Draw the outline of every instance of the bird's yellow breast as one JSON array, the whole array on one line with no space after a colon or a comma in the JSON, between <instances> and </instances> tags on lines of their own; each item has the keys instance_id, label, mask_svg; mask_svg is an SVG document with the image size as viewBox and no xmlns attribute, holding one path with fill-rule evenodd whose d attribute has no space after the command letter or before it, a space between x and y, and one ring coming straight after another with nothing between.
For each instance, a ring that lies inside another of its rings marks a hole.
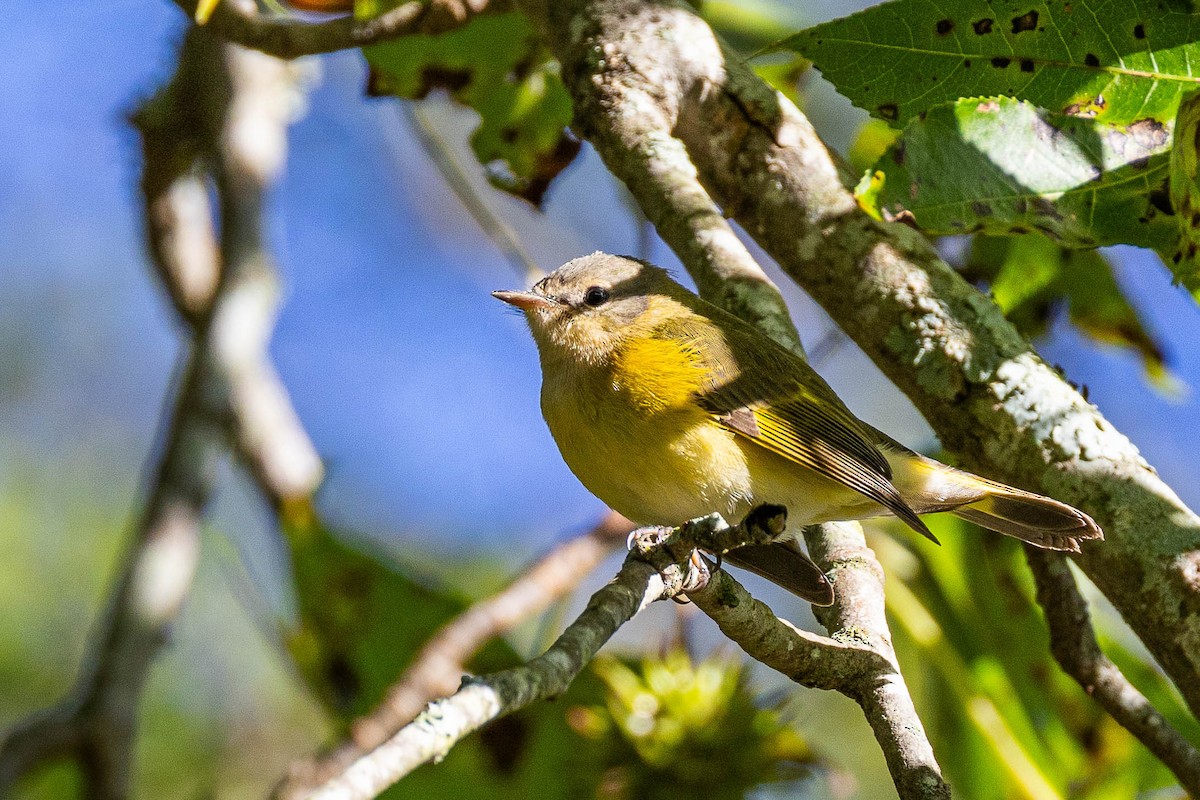
<instances>
[{"instance_id":1,"label":"bird's yellow breast","mask_svg":"<svg viewBox=\"0 0 1200 800\"><path fill-rule=\"evenodd\" d=\"M749 493L750 487L745 457L735 438L695 402L695 393L707 376L696 355L679 342L646 337L622 349L608 367L587 369L574 364L545 365L542 393L542 412L568 466L586 487L615 510L642 524L672 524L713 511L731 514Z\"/></svg>"}]
</instances>

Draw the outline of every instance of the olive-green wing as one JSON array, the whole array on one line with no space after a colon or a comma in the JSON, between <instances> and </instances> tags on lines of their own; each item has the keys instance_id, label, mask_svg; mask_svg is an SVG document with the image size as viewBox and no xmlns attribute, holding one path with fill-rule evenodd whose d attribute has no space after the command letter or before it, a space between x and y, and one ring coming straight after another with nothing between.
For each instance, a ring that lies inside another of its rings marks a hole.
<instances>
[{"instance_id":1,"label":"olive-green wing","mask_svg":"<svg viewBox=\"0 0 1200 800\"><path fill-rule=\"evenodd\" d=\"M663 335L687 338L704 361L709 374L705 386L697 395L698 402L729 430L793 462L832 479L884 506L921 534L938 541L892 485L890 466L878 447L870 429L857 419L811 366L739 320L723 314L714 316L720 331L719 338L698 318L672 322Z\"/></svg>"}]
</instances>

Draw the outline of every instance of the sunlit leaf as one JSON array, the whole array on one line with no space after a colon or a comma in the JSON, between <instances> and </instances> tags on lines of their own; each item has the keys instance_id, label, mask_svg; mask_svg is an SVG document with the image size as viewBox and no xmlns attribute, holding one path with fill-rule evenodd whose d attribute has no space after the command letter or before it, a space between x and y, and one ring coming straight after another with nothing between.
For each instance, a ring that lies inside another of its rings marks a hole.
<instances>
[{"instance_id":1,"label":"sunlit leaf","mask_svg":"<svg viewBox=\"0 0 1200 800\"><path fill-rule=\"evenodd\" d=\"M860 128L847 153L847 159L852 170L857 174L872 168L895 142L900 137L900 132L881 120L869 119Z\"/></svg>"},{"instance_id":2,"label":"sunlit leaf","mask_svg":"<svg viewBox=\"0 0 1200 800\"><path fill-rule=\"evenodd\" d=\"M203 25L207 23L220 1L221 0L200 0L197 4L194 16L195 22L199 25Z\"/></svg>"},{"instance_id":3,"label":"sunlit leaf","mask_svg":"<svg viewBox=\"0 0 1200 800\"><path fill-rule=\"evenodd\" d=\"M903 125L923 110L964 97L1009 95L1055 111L1087 114L1112 124L1130 124L1143 118L1165 123L1173 117L1183 94L1200 86L1192 65L1200 62L1200 21L1183 2L1103 2L1096 0L896 0L802 31L780 44L807 56L842 93L874 116Z\"/></svg>"},{"instance_id":4,"label":"sunlit leaf","mask_svg":"<svg viewBox=\"0 0 1200 800\"><path fill-rule=\"evenodd\" d=\"M1146 121L1122 129L1090 120L1045 112L1027 103L1005 98L975 98L936 108L911 123L875 167L887 177L878 200L884 218L910 218L921 230L934 234L966 233L1017 234L1037 230L1070 248L1125 243L1160 249L1172 245L1177 236L1165 190L1169 172L1170 127Z\"/></svg>"},{"instance_id":5,"label":"sunlit leaf","mask_svg":"<svg viewBox=\"0 0 1200 800\"><path fill-rule=\"evenodd\" d=\"M575 158L580 145L567 129L573 115L572 103L547 48L540 41L527 17L519 11L479 16L461 28L436 36L409 36L363 49L371 69L370 91L375 94L393 94L403 98L422 99L433 89L442 89L480 114L480 124L471 137L471 146L493 184L538 205L553 178Z\"/></svg>"}]
</instances>

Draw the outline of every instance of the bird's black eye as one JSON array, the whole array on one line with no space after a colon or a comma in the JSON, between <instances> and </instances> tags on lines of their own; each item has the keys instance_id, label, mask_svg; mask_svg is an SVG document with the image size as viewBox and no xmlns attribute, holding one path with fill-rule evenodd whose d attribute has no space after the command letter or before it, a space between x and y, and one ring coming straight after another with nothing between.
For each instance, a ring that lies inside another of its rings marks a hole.
<instances>
[{"instance_id":1,"label":"bird's black eye","mask_svg":"<svg viewBox=\"0 0 1200 800\"><path fill-rule=\"evenodd\" d=\"M610 296L609 291L602 287L594 286L588 289L584 298L585 303L590 306L595 307L602 305L609 300Z\"/></svg>"}]
</instances>

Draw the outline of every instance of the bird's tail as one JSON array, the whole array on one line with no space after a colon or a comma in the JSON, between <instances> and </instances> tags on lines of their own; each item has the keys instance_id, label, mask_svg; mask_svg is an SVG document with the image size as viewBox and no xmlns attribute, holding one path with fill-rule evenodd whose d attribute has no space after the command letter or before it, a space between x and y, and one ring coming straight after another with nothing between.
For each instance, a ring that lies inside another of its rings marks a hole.
<instances>
[{"instance_id":1,"label":"bird's tail","mask_svg":"<svg viewBox=\"0 0 1200 800\"><path fill-rule=\"evenodd\" d=\"M984 496L979 500L951 510L954 515L983 527L1024 541L1044 549L1079 552L1081 540L1103 539L1102 531L1087 514L1059 501L999 484L990 485Z\"/></svg>"},{"instance_id":2,"label":"bird's tail","mask_svg":"<svg viewBox=\"0 0 1200 800\"><path fill-rule=\"evenodd\" d=\"M1079 552L1081 540L1103 539L1103 532L1086 513L1059 501L958 470L911 452L902 454L889 452L888 457L895 473L894 479L902 497L919 513L946 511L980 526L1024 541L1044 549Z\"/></svg>"}]
</instances>

